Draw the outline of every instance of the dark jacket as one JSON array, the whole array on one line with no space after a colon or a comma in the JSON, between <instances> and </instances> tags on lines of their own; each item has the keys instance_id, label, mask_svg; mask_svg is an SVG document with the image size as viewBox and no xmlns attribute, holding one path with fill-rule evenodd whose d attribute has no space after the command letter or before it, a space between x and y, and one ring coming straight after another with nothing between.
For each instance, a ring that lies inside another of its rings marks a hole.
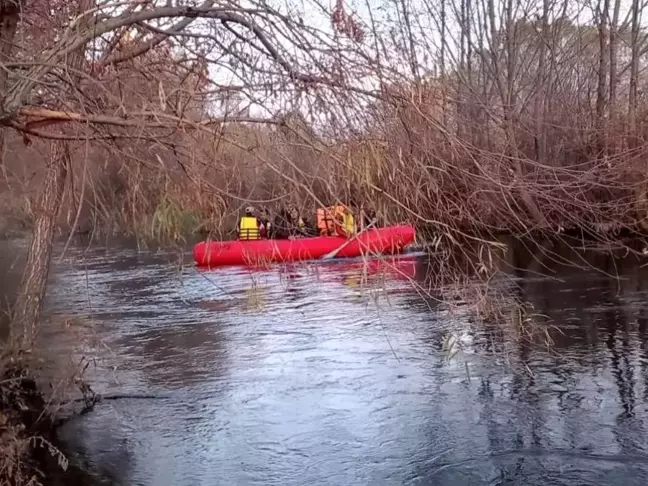
<instances>
[{"instance_id":1,"label":"dark jacket","mask_svg":"<svg viewBox=\"0 0 648 486\"><path fill-rule=\"evenodd\" d=\"M283 209L275 216L272 227L272 238L277 239L286 239L290 237L303 236L311 236L315 234L313 229L309 222L303 218L302 219L304 226L301 228L297 221L294 221L290 214L287 210Z\"/></svg>"}]
</instances>

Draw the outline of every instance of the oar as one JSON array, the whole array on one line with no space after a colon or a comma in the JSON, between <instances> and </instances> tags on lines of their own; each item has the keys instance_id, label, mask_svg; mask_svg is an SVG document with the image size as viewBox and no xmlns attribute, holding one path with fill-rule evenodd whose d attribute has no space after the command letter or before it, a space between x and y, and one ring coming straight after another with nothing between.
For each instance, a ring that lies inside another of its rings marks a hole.
<instances>
[{"instance_id":1,"label":"oar","mask_svg":"<svg viewBox=\"0 0 648 486\"><path fill-rule=\"evenodd\" d=\"M377 220L376 218L372 222L346 242L336 249L328 253L321 258L321 260L326 260L334 258L339 252L357 238L361 234L376 224Z\"/></svg>"}]
</instances>

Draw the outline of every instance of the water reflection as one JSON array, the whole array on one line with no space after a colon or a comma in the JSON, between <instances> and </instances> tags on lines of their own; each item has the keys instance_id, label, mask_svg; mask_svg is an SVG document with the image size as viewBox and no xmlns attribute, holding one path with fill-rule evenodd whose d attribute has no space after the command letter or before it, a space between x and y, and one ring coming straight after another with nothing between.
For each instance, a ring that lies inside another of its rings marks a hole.
<instances>
[{"instance_id":1,"label":"water reflection","mask_svg":"<svg viewBox=\"0 0 648 486\"><path fill-rule=\"evenodd\" d=\"M55 312L86 312L96 317L95 331L113 352L96 374L96 389L105 393L155 394L157 399L128 399L106 402L97 411L71 422L60 434L75 457L106 484L192 485L197 484L527 484L645 484L647 473L646 397L648 393L648 316L641 270L626 262L593 256L593 262L609 273L615 268L624 273L621 281L595 271L557 265L556 247L530 258L523 250L510 258L511 292L551 320L533 332L514 319L506 327L472 321L465 307L449 307L432 298L422 298L409 283L429 273L423 260L402 260L391 264L352 262L275 267L268 269L227 269L205 272L171 263L172 257L112 253L110 262L100 254L86 254L84 264L61 265L49 307ZM449 331L456 332L463 351L450 360L441 347ZM52 335L50 345L70 345ZM538 276L543 267L550 268L551 278Z\"/></svg>"}]
</instances>

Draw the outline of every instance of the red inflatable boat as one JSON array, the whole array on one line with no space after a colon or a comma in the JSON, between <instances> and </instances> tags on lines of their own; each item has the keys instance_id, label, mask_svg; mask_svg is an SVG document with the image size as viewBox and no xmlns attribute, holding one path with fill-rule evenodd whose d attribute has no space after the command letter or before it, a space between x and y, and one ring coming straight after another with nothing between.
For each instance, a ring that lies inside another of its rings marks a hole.
<instances>
[{"instance_id":1,"label":"red inflatable boat","mask_svg":"<svg viewBox=\"0 0 648 486\"><path fill-rule=\"evenodd\" d=\"M224 241L205 241L194 246L193 254L196 264L200 266L251 265L261 265L269 263L318 259L339 248L336 258L356 257L367 254L392 254L401 252L405 247L413 242L415 237L415 231L413 227L408 225L402 225L368 230L359 234L355 239L348 240L339 236L304 238L289 240Z\"/></svg>"}]
</instances>

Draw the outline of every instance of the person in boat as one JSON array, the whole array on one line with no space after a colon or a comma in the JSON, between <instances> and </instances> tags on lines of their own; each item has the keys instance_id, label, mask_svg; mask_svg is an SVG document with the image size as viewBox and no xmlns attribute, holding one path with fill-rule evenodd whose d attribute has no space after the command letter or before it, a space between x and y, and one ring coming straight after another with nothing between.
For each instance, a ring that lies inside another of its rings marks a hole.
<instances>
[{"instance_id":1,"label":"person in boat","mask_svg":"<svg viewBox=\"0 0 648 486\"><path fill-rule=\"evenodd\" d=\"M344 210L342 218L343 220L343 226L342 228L343 232L343 236L350 237L356 234L357 230L354 216L352 210L345 206L343 206ZM338 230L338 234L340 233Z\"/></svg>"},{"instance_id":2,"label":"person in boat","mask_svg":"<svg viewBox=\"0 0 648 486\"><path fill-rule=\"evenodd\" d=\"M270 221L270 215L267 209L262 208L258 217L261 227L260 232L261 238L270 238L273 230L273 225Z\"/></svg>"},{"instance_id":3,"label":"person in boat","mask_svg":"<svg viewBox=\"0 0 648 486\"><path fill-rule=\"evenodd\" d=\"M281 208L275 216L273 220L271 236L272 239L287 239L289 235L288 226L288 216L286 208Z\"/></svg>"},{"instance_id":4,"label":"person in boat","mask_svg":"<svg viewBox=\"0 0 648 486\"><path fill-rule=\"evenodd\" d=\"M334 236L336 233L335 229L337 225L341 224L342 220L333 210L333 206L316 209L317 230L320 236Z\"/></svg>"},{"instance_id":5,"label":"person in boat","mask_svg":"<svg viewBox=\"0 0 648 486\"><path fill-rule=\"evenodd\" d=\"M337 204L330 207L317 209L317 226L320 236L332 236L336 235L345 236L350 236L355 234L355 223L353 215L349 208L342 204Z\"/></svg>"},{"instance_id":6,"label":"person in boat","mask_svg":"<svg viewBox=\"0 0 648 486\"><path fill-rule=\"evenodd\" d=\"M299 238L300 237L307 237L315 235L312 225L307 218L303 217L295 206L289 206L288 212L290 236Z\"/></svg>"},{"instance_id":7,"label":"person in boat","mask_svg":"<svg viewBox=\"0 0 648 486\"><path fill-rule=\"evenodd\" d=\"M280 239L297 238L311 236L312 233L307 222L299 213L296 207L292 206L287 209L283 207L275 218L273 226L273 238Z\"/></svg>"},{"instance_id":8,"label":"person in boat","mask_svg":"<svg viewBox=\"0 0 648 486\"><path fill-rule=\"evenodd\" d=\"M362 230L373 224L372 228L376 228L381 226L374 209L370 207L362 209L361 214L361 224Z\"/></svg>"},{"instance_id":9,"label":"person in boat","mask_svg":"<svg viewBox=\"0 0 648 486\"><path fill-rule=\"evenodd\" d=\"M250 206L245 208L244 214L240 219L238 227L238 239L243 241L256 240L260 240L265 232L265 228L260 218L256 216L255 209Z\"/></svg>"}]
</instances>

